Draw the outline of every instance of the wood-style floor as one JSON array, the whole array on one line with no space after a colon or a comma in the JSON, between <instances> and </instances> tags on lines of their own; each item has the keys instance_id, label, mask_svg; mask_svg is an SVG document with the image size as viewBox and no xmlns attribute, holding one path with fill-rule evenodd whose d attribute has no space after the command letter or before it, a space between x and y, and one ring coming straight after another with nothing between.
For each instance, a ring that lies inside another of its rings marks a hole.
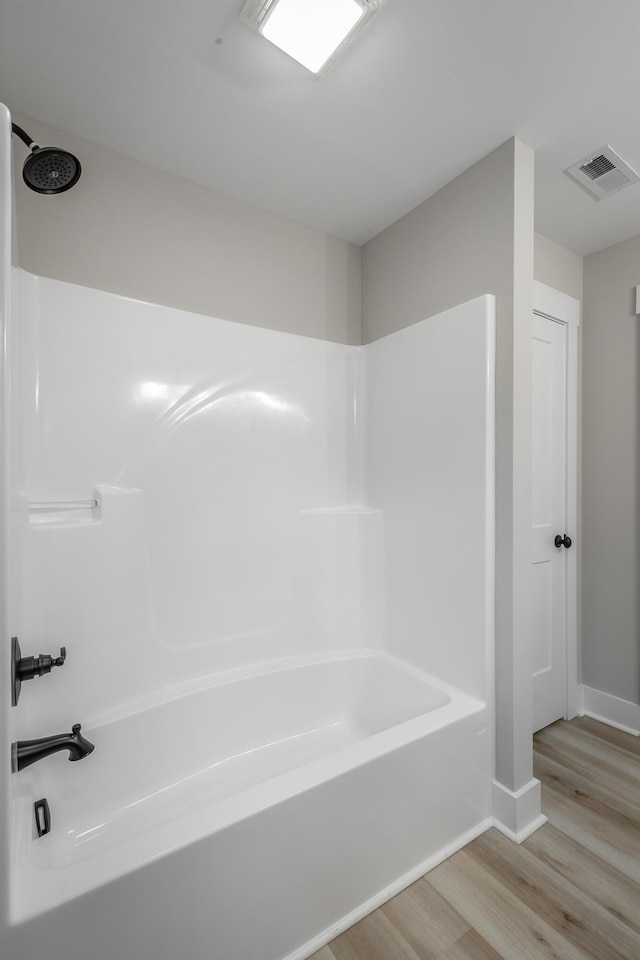
<instances>
[{"instance_id":1,"label":"wood-style floor","mask_svg":"<svg viewBox=\"0 0 640 960\"><path fill-rule=\"evenodd\" d=\"M493 828L316 953L311 960L551 960L640 960L640 739L585 717L568 722L560 721L535 735L535 776L542 781L543 811L550 821L518 847Z\"/></svg>"}]
</instances>

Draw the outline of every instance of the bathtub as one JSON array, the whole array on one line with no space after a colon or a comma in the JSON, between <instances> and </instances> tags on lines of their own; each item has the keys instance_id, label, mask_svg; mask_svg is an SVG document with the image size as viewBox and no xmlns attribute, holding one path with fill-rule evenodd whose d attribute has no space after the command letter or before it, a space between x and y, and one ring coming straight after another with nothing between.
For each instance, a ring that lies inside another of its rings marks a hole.
<instances>
[{"instance_id":1,"label":"bathtub","mask_svg":"<svg viewBox=\"0 0 640 960\"><path fill-rule=\"evenodd\" d=\"M82 730L97 748L85 761L68 764L61 753L14 775L18 829L13 830L15 876L9 936L30 960L66 960L70 956L104 960L174 960L178 955L194 960L291 960L304 957L490 826L491 719L486 704L442 684L404 662L381 653L360 651L331 658L291 659L230 672L170 689L154 700L131 705L126 715L104 717ZM24 828L45 784L52 817L52 833L36 840Z\"/></svg>"}]
</instances>

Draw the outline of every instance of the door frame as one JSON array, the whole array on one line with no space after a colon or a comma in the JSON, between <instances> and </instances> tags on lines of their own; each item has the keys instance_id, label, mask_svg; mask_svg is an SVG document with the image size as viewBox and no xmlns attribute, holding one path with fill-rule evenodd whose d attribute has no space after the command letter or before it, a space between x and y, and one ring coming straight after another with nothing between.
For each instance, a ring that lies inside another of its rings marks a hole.
<instances>
[{"instance_id":1,"label":"door frame","mask_svg":"<svg viewBox=\"0 0 640 960\"><path fill-rule=\"evenodd\" d=\"M566 394L567 398L566 419L566 479L565 500L567 531L574 541L575 549L564 551L566 560L565 686L565 719L571 719L579 714L578 656L578 576L581 542L578 507L578 343L580 320L580 301L538 281L534 281L533 300L533 313L566 325Z\"/></svg>"}]
</instances>

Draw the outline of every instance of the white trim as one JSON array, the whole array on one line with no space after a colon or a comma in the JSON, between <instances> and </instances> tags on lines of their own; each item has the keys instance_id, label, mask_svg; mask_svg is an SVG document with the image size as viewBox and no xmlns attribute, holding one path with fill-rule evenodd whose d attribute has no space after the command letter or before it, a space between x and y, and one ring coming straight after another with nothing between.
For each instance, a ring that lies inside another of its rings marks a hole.
<instances>
[{"instance_id":1,"label":"white trim","mask_svg":"<svg viewBox=\"0 0 640 960\"><path fill-rule=\"evenodd\" d=\"M570 719L577 714L578 704L578 649L579 645L578 626L578 575L579 557L581 553L581 529L579 525L577 492L578 486L578 327L568 324L567 329L567 487L566 513L568 529L573 530L575 550L567 553L567 607L566 684L566 703L565 718Z\"/></svg>"},{"instance_id":2,"label":"white trim","mask_svg":"<svg viewBox=\"0 0 640 960\"><path fill-rule=\"evenodd\" d=\"M352 911L347 914L322 932L286 956L283 960L305 960L332 940L413 883L494 825L492 818L488 818L447 845L435 854L423 861Z\"/></svg>"},{"instance_id":3,"label":"white trim","mask_svg":"<svg viewBox=\"0 0 640 960\"><path fill-rule=\"evenodd\" d=\"M16 728L9 719L10 698L6 696L9 680L8 645L13 625L9 581L10 492L11 487L10 472L10 365L8 352L11 337L12 287L12 233L14 228L13 193L11 167L11 116L4 104L0 104L0 634L3 653L0 659L0 687L5 693L0 706L0 728L6 741L0 750L2 760L0 772L0 888L4 891L0 898L0 941L6 928L9 904L8 893L12 881L9 851L11 847L9 762L9 731Z\"/></svg>"},{"instance_id":4,"label":"white trim","mask_svg":"<svg viewBox=\"0 0 640 960\"><path fill-rule=\"evenodd\" d=\"M534 281L533 296L534 312L577 328L580 324L580 301L538 281Z\"/></svg>"},{"instance_id":5,"label":"white trim","mask_svg":"<svg viewBox=\"0 0 640 960\"><path fill-rule=\"evenodd\" d=\"M640 705L614 696L587 686L581 686L579 690L580 696L580 715L585 715L635 736L640 736Z\"/></svg>"},{"instance_id":6,"label":"white trim","mask_svg":"<svg viewBox=\"0 0 640 960\"><path fill-rule=\"evenodd\" d=\"M502 784L494 780L492 786L493 826L514 842L520 844L548 820L541 812L541 784L537 779L533 779L517 792L511 791Z\"/></svg>"},{"instance_id":7,"label":"white trim","mask_svg":"<svg viewBox=\"0 0 640 960\"><path fill-rule=\"evenodd\" d=\"M514 843L518 845L522 843L541 827L548 822L548 818L540 812L537 816L518 832L513 832L500 821L494 819L493 826L501 833Z\"/></svg>"},{"instance_id":8,"label":"white trim","mask_svg":"<svg viewBox=\"0 0 640 960\"><path fill-rule=\"evenodd\" d=\"M486 695L491 706L491 717L493 742L492 773L496 775L496 700L497 696L496 683L496 340L497 336L496 313L496 297L488 294L485 299L486 306L487 328L485 367L486 385L486 407L485 412L486 434L485 511L485 622L484 627Z\"/></svg>"},{"instance_id":9,"label":"white trim","mask_svg":"<svg viewBox=\"0 0 640 960\"><path fill-rule=\"evenodd\" d=\"M578 330L580 319L580 301L534 280L534 313L564 324L567 329L567 402L566 418L567 426L566 449L567 453L566 496L567 531L574 542L574 549L566 551L566 583L567 593L566 616L565 684L565 719L570 719L578 714L580 707L578 686L578 556L581 548L578 524L577 486L578 482Z\"/></svg>"}]
</instances>

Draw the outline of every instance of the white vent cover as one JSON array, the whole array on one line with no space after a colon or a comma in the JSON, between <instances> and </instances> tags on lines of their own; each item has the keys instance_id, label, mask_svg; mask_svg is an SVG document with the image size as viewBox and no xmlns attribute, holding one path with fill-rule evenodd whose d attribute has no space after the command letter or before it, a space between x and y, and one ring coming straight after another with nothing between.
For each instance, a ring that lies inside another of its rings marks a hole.
<instances>
[{"instance_id":1,"label":"white vent cover","mask_svg":"<svg viewBox=\"0 0 640 960\"><path fill-rule=\"evenodd\" d=\"M603 199L639 181L640 177L632 168L621 159L611 147L607 145L584 158L564 171L591 195L597 199Z\"/></svg>"}]
</instances>

